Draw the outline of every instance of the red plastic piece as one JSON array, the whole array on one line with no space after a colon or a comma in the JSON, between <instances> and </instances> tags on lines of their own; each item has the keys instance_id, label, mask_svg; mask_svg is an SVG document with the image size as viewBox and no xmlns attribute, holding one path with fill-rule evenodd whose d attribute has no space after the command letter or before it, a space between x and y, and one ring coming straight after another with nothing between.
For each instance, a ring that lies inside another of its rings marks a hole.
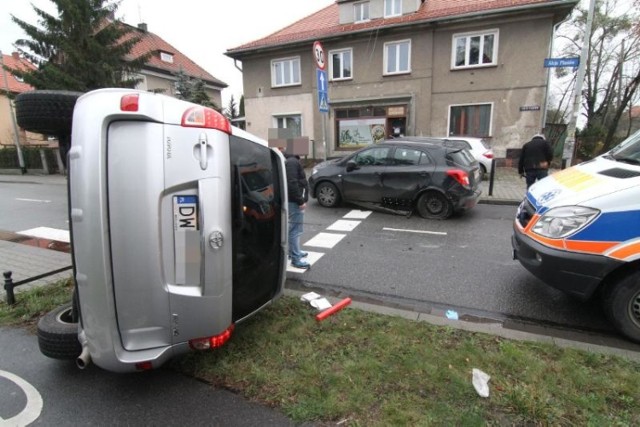
<instances>
[{"instance_id":1,"label":"red plastic piece","mask_svg":"<svg viewBox=\"0 0 640 427\"><path fill-rule=\"evenodd\" d=\"M321 312L316 316L316 320L318 321L322 321L323 320L329 316L339 311L350 304L352 300L350 299L352 298L345 298L331 307Z\"/></svg>"}]
</instances>

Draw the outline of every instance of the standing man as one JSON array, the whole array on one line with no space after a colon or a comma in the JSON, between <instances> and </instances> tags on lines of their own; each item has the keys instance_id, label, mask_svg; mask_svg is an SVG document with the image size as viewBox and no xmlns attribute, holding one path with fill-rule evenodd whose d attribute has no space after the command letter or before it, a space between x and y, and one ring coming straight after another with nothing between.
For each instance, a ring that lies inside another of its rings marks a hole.
<instances>
[{"instance_id":1,"label":"standing man","mask_svg":"<svg viewBox=\"0 0 640 427\"><path fill-rule=\"evenodd\" d=\"M281 149L286 158L285 165L287 179L288 195L288 211L289 227L288 231L289 241L289 256L293 267L304 269L308 269L311 265L304 260L308 253L302 251L300 247L300 239L303 232L303 219L309 192L308 183L299 156L284 153L284 149Z\"/></svg>"},{"instance_id":2,"label":"standing man","mask_svg":"<svg viewBox=\"0 0 640 427\"><path fill-rule=\"evenodd\" d=\"M548 172L553 156L553 151L550 143L546 140L542 134L536 134L529 142L525 143L521 151L518 167L518 171L519 175L524 176L526 180L527 189L535 182L547 176Z\"/></svg>"}]
</instances>

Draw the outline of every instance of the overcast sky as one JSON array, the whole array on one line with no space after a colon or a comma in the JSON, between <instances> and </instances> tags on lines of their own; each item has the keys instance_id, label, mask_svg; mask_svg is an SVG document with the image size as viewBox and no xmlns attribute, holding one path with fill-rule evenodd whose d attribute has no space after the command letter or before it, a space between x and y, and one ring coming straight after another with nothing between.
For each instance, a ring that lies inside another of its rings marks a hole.
<instances>
[{"instance_id":1,"label":"overcast sky","mask_svg":"<svg viewBox=\"0 0 640 427\"><path fill-rule=\"evenodd\" d=\"M228 84L229 88L223 90L223 106L227 106L231 93L238 102L242 91L242 75L234 66L233 60L223 54L226 50L266 36L333 3L336 0L233 0L229 1L213 0L182 0L169 2L154 0L122 0L116 16L128 24L136 26L140 22L146 22L149 30L162 38L220 80ZM2 6L0 16L0 49L4 55L14 51L13 42L26 36L12 20L10 14L33 25L38 25L38 18L31 5L35 6L57 16L54 4L48 0L0 0ZM313 55L310 46L309 55Z\"/></svg>"}]
</instances>

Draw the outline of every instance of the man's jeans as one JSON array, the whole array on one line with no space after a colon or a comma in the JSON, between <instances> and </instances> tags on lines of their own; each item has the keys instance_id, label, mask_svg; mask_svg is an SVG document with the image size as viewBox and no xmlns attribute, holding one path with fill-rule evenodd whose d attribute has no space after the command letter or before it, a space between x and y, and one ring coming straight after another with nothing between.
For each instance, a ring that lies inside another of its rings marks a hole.
<instances>
[{"instance_id":1,"label":"man's jeans","mask_svg":"<svg viewBox=\"0 0 640 427\"><path fill-rule=\"evenodd\" d=\"M535 182L544 178L549 175L548 174L548 170L546 169L530 169L525 171L525 176L527 189Z\"/></svg>"},{"instance_id":2,"label":"man's jeans","mask_svg":"<svg viewBox=\"0 0 640 427\"><path fill-rule=\"evenodd\" d=\"M288 212L289 226L288 232L289 240L289 253L292 263L299 263L302 257L302 252L300 248L300 239L303 232L303 219L304 213L297 203L288 202L288 206L289 214Z\"/></svg>"}]
</instances>

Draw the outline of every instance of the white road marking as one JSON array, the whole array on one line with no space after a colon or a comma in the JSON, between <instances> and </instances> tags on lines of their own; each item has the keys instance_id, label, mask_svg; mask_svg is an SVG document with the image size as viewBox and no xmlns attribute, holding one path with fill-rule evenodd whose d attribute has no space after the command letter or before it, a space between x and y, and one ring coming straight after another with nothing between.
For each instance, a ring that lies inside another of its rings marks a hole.
<instances>
[{"instance_id":1,"label":"white road marking","mask_svg":"<svg viewBox=\"0 0 640 427\"><path fill-rule=\"evenodd\" d=\"M6 420L0 419L0 424L3 426L25 426L35 421L40 416L43 406L43 401L41 396L35 387L20 377L9 372L0 370L0 376L6 378L17 385L24 392L26 399L26 404L24 409L19 413L13 417Z\"/></svg>"},{"instance_id":2,"label":"white road marking","mask_svg":"<svg viewBox=\"0 0 640 427\"><path fill-rule=\"evenodd\" d=\"M336 231L344 231L346 232L351 231L361 223L361 221L338 220L328 227L327 226L327 230Z\"/></svg>"},{"instance_id":3,"label":"white road marking","mask_svg":"<svg viewBox=\"0 0 640 427\"><path fill-rule=\"evenodd\" d=\"M323 233L318 233L316 236L304 244L306 246L320 247L327 248L332 248L343 239L347 235L343 234Z\"/></svg>"},{"instance_id":4,"label":"white road marking","mask_svg":"<svg viewBox=\"0 0 640 427\"><path fill-rule=\"evenodd\" d=\"M416 233L420 234L439 235L447 235L447 233L445 232L439 232L422 230L418 230L400 229L391 228L383 227L383 230L388 231L396 231L401 232Z\"/></svg>"},{"instance_id":5,"label":"white road marking","mask_svg":"<svg viewBox=\"0 0 640 427\"><path fill-rule=\"evenodd\" d=\"M373 212L371 211L370 211L353 210L343 216L343 218L348 219L365 219Z\"/></svg>"},{"instance_id":6,"label":"white road marking","mask_svg":"<svg viewBox=\"0 0 640 427\"><path fill-rule=\"evenodd\" d=\"M14 200L21 201L29 202L44 203L51 203L51 201L49 200L32 199L24 198L17 198Z\"/></svg>"},{"instance_id":7,"label":"white road marking","mask_svg":"<svg viewBox=\"0 0 640 427\"><path fill-rule=\"evenodd\" d=\"M65 230L58 229L46 227L39 227L31 229L16 232L19 234L39 238L54 240L67 243L70 243L69 231Z\"/></svg>"},{"instance_id":8,"label":"white road marking","mask_svg":"<svg viewBox=\"0 0 640 427\"><path fill-rule=\"evenodd\" d=\"M324 253L308 251L308 256L302 259L307 262L308 262L311 266L321 258L324 254ZM303 273L307 271L307 269L302 269L294 267L291 265L291 261L289 261L287 267L287 271L290 272L299 273Z\"/></svg>"}]
</instances>

